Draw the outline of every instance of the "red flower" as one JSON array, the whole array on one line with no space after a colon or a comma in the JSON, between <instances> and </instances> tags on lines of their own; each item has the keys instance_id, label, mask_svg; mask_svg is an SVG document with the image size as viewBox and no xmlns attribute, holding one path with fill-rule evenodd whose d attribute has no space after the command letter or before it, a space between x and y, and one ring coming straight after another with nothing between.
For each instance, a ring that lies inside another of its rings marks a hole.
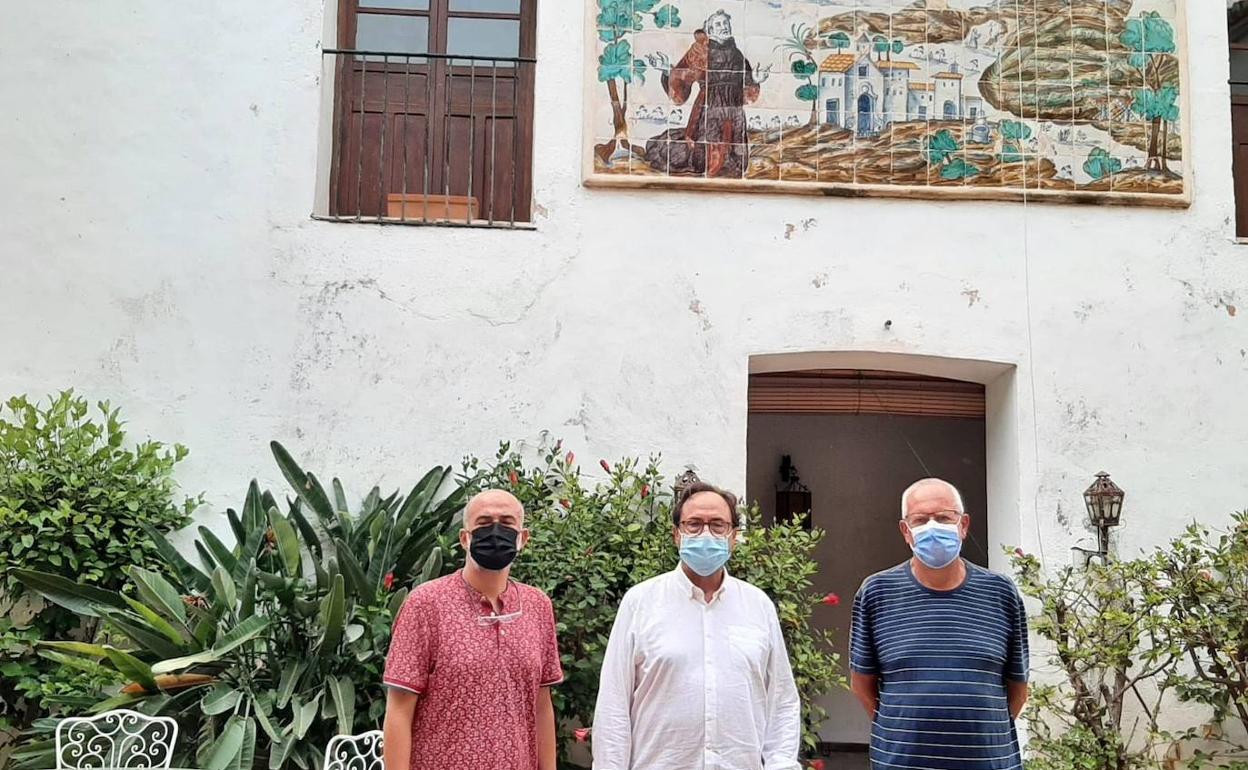
<instances>
[{"instance_id":1,"label":"red flower","mask_svg":"<svg viewBox=\"0 0 1248 770\"><path fill-rule=\"evenodd\" d=\"M1022 558L1026 555L1024 551L1020 547L1015 549L1014 553L1017 557Z\"/></svg>"},{"instance_id":2,"label":"red flower","mask_svg":"<svg viewBox=\"0 0 1248 770\"><path fill-rule=\"evenodd\" d=\"M575 456L573 452L569 451L566 456L565 461L567 465L572 465L575 460Z\"/></svg>"},{"instance_id":3,"label":"red flower","mask_svg":"<svg viewBox=\"0 0 1248 770\"><path fill-rule=\"evenodd\" d=\"M393 572L388 572L385 576L383 580L384 589L388 592L392 590L394 585L394 576Z\"/></svg>"},{"instance_id":4,"label":"red flower","mask_svg":"<svg viewBox=\"0 0 1248 770\"><path fill-rule=\"evenodd\" d=\"M609 463L604 459L600 460L600 465L606 473L611 473L611 467Z\"/></svg>"},{"instance_id":5,"label":"red flower","mask_svg":"<svg viewBox=\"0 0 1248 770\"><path fill-rule=\"evenodd\" d=\"M645 499L649 494L649 488L648 484L643 484L641 488L640 494L642 499Z\"/></svg>"},{"instance_id":6,"label":"red flower","mask_svg":"<svg viewBox=\"0 0 1248 770\"><path fill-rule=\"evenodd\" d=\"M827 606L838 606L841 602L840 597L834 593L828 593L822 598L821 603Z\"/></svg>"},{"instance_id":7,"label":"red flower","mask_svg":"<svg viewBox=\"0 0 1248 770\"><path fill-rule=\"evenodd\" d=\"M571 501L567 499L560 499L560 505L566 509L571 509L572 505Z\"/></svg>"},{"instance_id":8,"label":"red flower","mask_svg":"<svg viewBox=\"0 0 1248 770\"><path fill-rule=\"evenodd\" d=\"M574 730L575 738L578 743L585 743L589 737L591 732L590 728L581 728Z\"/></svg>"},{"instance_id":9,"label":"red flower","mask_svg":"<svg viewBox=\"0 0 1248 770\"><path fill-rule=\"evenodd\" d=\"M509 472L509 481L512 486L517 486L519 482L519 477L514 469Z\"/></svg>"},{"instance_id":10,"label":"red flower","mask_svg":"<svg viewBox=\"0 0 1248 770\"><path fill-rule=\"evenodd\" d=\"M824 760L820 759L816 759L809 762L809 767L813 770L824 770L825 764Z\"/></svg>"}]
</instances>

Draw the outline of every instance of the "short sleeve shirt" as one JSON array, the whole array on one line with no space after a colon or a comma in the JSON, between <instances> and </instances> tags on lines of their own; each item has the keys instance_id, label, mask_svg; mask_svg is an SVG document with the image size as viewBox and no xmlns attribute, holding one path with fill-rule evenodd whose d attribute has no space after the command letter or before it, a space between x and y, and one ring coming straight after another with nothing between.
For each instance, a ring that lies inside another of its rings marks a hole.
<instances>
[{"instance_id":1,"label":"short sleeve shirt","mask_svg":"<svg viewBox=\"0 0 1248 770\"><path fill-rule=\"evenodd\" d=\"M1016 730L1008 708L1008 681L1026 682L1028 674L1027 616L1019 592L1009 579L967 562L967 578L959 588L937 592L918 583L908 562L867 578L854 600L850 667L858 673L878 676L879 701L872 727L870 757L875 770L1022 770Z\"/></svg>"},{"instance_id":2,"label":"short sleeve shirt","mask_svg":"<svg viewBox=\"0 0 1248 770\"><path fill-rule=\"evenodd\" d=\"M472 588L459 572L418 586L405 601L395 622L384 674L385 685L420 693L412 727L411 770L479 770L483 762L516 770L537 770L536 700L541 687L555 685L563 680L551 600L536 588L511 581L501 598L502 611L496 613L488 600Z\"/></svg>"}]
</instances>

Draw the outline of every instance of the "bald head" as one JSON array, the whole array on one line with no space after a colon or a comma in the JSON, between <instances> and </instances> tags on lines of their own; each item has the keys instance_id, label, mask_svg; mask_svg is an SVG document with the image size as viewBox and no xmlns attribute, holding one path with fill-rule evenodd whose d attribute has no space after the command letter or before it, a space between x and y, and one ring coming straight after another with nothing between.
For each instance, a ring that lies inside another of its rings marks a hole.
<instances>
[{"instance_id":1,"label":"bald head","mask_svg":"<svg viewBox=\"0 0 1248 770\"><path fill-rule=\"evenodd\" d=\"M947 481L937 478L924 478L910 485L903 493L901 499L901 519L906 519L911 511L920 511L927 512L943 510L951 510L960 513L965 513L962 497L958 489Z\"/></svg>"},{"instance_id":2,"label":"bald head","mask_svg":"<svg viewBox=\"0 0 1248 770\"><path fill-rule=\"evenodd\" d=\"M516 529L523 529L524 509L519 500L508 491L497 489L483 491L472 497L466 505L464 516L464 529L473 530L480 526L497 522Z\"/></svg>"}]
</instances>

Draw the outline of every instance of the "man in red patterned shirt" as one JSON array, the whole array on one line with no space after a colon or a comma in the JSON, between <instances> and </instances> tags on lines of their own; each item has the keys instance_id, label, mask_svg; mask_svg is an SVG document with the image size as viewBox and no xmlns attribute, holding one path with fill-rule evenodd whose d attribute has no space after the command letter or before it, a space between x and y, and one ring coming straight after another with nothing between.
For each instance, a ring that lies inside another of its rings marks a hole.
<instances>
[{"instance_id":1,"label":"man in red patterned shirt","mask_svg":"<svg viewBox=\"0 0 1248 770\"><path fill-rule=\"evenodd\" d=\"M540 590L508 579L512 561L528 539L522 504L507 491L491 490L476 495L466 506L460 541L468 555L464 570L418 586L404 603L395 624L384 675L388 691L384 730L385 770L478 770L484 766L517 770L555 770L555 723L550 688L563 680L551 600Z\"/></svg>"}]
</instances>

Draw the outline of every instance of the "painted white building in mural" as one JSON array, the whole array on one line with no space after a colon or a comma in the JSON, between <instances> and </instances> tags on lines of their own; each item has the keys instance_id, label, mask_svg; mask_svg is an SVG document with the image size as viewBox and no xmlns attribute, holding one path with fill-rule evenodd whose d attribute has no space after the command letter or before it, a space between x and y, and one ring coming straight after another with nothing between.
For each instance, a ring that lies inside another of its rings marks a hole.
<instances>
[{"instance_id":1,"label":"painted white building in mural","mask_svg":"<svg viewBox=\"0 0 1248 770\"><path fill-rule=\"evenodd\" d=\"M501 438L534 443L548 430L585 459L662 453L670 473L685 468L772 505L779 453L789 453L815 491L815 522L828 530L818 588L851 596L861 576L897 557L895 498L906 482L930 472L967 478L985 561L1001 569L1003 545L1017 545L1059 564L1088 539L1080 494L1100 469L1128 492L1118 547L1129 553L1173 535L1194 516L1216 524L1248 504L1248 247L1235 241L1225 8L1215 3L1187 2L1192 129L1183 163L1194 170L1194 205L1185 209L588 189L581 184L582 112L588 88L603 88L581 70L588 3L516 0L522 12L502 25L447 24L476 55L516 58L511 69L479 62L448 72L433 58L392 62L339 54L341 10L329 0L187 3L133 0L121 12L114 3L16 3L0 27L0 101L9 107L0 127L0 394L40 394L68 387L123 407L132 432L190 446L180 482L209 500L199 518L219 532L253 476L280 487L266 442L278 438L315 468L362 486L407 484L427 467L493 451ZM982 411L956 448L922 418L862 422L831 407L789 425L750 405L766 374L884 370L982 385ZM972 118L980 107L952 77L915 78L913 69L830 51L819 72L819 119L848 128L889 115ZM443 91L395 86L406 64L407 75L423 66L492 105L466 134L433 115ZM420 24L360 12L377 51L402 48ZM825 739L860 742L865 725L852 703L836 699ZM405 218L454 219L451 209L474 212L476 227L369 225L379 209ZM844 639L849 602L820 616ZM533 120L499 124L498 114L528 106ZM423 194L380 185L398 171Z\"/></svg>"},{"instance_id":2,"label":"painted white building in mural","mask_svg":"<svg viewBox=\"0 0 1248 770\"><path fill-rule=\"evenodd\" d=\"M936 73L931 80L915 79L921 68L912 61L881 59L861 47L858 53L836 53L826 56L819 65L819 99L821 122L842 128L852 129L861 135L877 134L892 122L924 120L967 120L973 122L983 114L983 98L977 94L967 94L964 90L964 76L955 62L947 70Z\"/></svg>"}]
</instances>

